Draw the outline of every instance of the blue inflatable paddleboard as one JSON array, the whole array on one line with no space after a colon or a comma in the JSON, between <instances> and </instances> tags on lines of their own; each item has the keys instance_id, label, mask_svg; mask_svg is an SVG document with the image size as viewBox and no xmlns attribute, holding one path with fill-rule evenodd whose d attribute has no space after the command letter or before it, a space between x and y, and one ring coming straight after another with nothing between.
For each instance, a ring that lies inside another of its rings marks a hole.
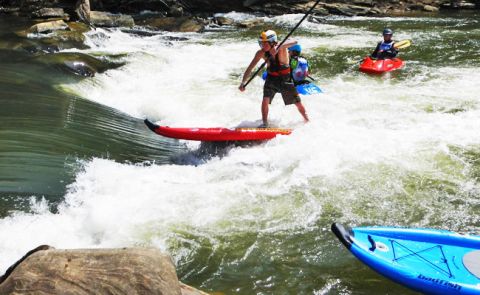
<instances>
[{"instance_id":1,"label":"blue inflatable paddleboard","mask_svg":"<svg viewBox=\"0 0 480 295\"><path fill-rule=\"evenodd\" d=\"M308 84L297 85L296 88L299 94L306 95L316 94L323 93L323 92L320 87L312 83L308 83Z\"/></svg>"},{"instance_id":2,"label":"blue inflatable paddleboard","mask_svg":"<svg viewBox=\"0 0 480 295\"><path fill-rule=\"evenodd\" d=\"M309 84L305 84L297 85L296 88L299 94L305 95L309 95L323 93L322 89L318 86L312 83L307 83ZM262 79L266 81L267 73L265 70L262 75Z\"/></svg>"},{"instance_id":3,"label":"blue inflatable paddleboard","mask_svg":"<svg viewBox=\"0 0 480 295\"><path fill-rule=\"evenodd\" d=\"M412 289L428 294L480 294L480 236L461 235L452 231L430 229L385 227L363 227L347 228L335 222L332 226L332 231L349 250L355 256L362 262L385 277Z\"/></svg>"}]
</instances>

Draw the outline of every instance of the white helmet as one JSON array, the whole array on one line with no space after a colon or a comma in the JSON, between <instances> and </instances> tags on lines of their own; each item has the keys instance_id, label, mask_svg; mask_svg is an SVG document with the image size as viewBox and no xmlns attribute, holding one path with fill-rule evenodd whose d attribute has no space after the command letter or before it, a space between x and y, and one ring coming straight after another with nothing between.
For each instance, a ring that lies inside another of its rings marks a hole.
<instances>
[{"instance_id":1,"label":"white helmet","mask_svg":"<svg viewBox=\"0 0 480 295\"><path fill-rule=\"evenodd\" d=\"M261 42L269 42L274 43L272 42L277 42L277 35L275 31L271 30L266 30L268 31L263 31L260 35L258 41Z\"/></svg>"}]
</instances>

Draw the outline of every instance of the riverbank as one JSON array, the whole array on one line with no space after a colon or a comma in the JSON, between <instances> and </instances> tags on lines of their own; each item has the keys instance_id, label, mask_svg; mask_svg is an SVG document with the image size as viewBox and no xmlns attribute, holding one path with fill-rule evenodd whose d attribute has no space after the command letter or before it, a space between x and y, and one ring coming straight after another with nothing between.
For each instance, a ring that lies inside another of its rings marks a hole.
<instances>
[{"instance_id":1,"label":"riverbank","mask_svg":"<svg viewBox=\"0 0 480 295\"><path fill-rule=\"evenodd\" d=\"M306 20L293 36L301 42L315 78L326 93L302 98L313 121L304 126L295 108L284 106L280 96L272 102L270 117L276 126L296 128L294 133L258 146L228 148L223 156L212 155L190 142L169 140L151 133L141 120L146 117L171 126L231 126L259 120L263 81L255 79L245 93L237 90L241 75L256 49L258 32L266 24L283 36L301 19L301 14L266 17L230 13L218 16L234 22L265 21L257 26L240 30L234 25L207 25L203 34L173 33L139 27L86 29L82 42L71 44L61 37L54 42L55 32L16 34L39 22L26 17L0 16L0 67L0 134L0 241L0 267L3 271L29 250L46 243L60 249L117 248L139 246L154 247L172 255L179 280L202 290L230 294L387 294L414 294L370 271L349 255L328 229L333 221L359 225L386 225L441 228L472 233L479 229L479 96L480 33L477 14L437 12L413 17L317 17ZM399 54L407 66L399 72L383 77L371 77L358 72L358 61L372 51L385 25L393 27L397 39L412 39L414 44ZM57 32L72 33L79 22L63 21L70 27ZM82 67L84 59L85 71L71 71Z\"/></svg>"},{"instance_id":2,"label":"riverbank","mask_svg":"<svg viewBox=\"0 0 480 295\"><path fill-rule=\"evenodd\" d=\"M233 11L258 14L264 16L270 16L305 12L317 2L312 0L280 1L245 0L226 1L218 0L169 0L153 2L149 1L99 1L79 0L75 3L63 0L53 2L32 0L28 1L13 0L0 2L0 13L29 17L33 19L62 19L66 21L73 21L80 20L92 25L109 27L116 26L153 25L160 29L165 29L185 31L198 31L205 25L214 23L220 25L225 24L226 20L218 20L212 16L216 13ZM414 12L423 12L434 13L441 10L474 9L480 9L480 0L397 0L393 1L375 0L328 0L319 2L311 16L341 15L348 16L382 16L403 15Z\"/></svg>"}]
</instances>

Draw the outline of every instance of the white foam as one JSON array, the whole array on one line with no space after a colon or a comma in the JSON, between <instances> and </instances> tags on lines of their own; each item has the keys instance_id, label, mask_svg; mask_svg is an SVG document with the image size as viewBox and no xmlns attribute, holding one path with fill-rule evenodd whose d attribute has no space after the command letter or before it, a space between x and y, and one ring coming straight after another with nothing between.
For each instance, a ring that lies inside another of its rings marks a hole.
<instances>
[{"instance_id":1,"label":"white foam","mask_svg":"<svg viewBox=\"0 0 480 295\"><path fill-rule=\"evenodd\" d=\"M258 17L252 14L246 13L237 12L233 11L234 12L222 13L217 13L213 16L218 17L224 17L229 18L238 22L239 21L243 21L250 20L258 18Z\"/></svg>"},{"instance_id":2,"label":"white foam","mask_svg":"<svg viewBox=\"0 0 480 295\"><path fill-rule=\"evenodd\" d=\"M192 228L199 234L208 236L212 233L244 231L265 232L305 227L319 219L325 201L345 204L344 214L356 216L352 205L359 196L355 187L357 178L348 178L362 166L389 165L394 170L423 171L432 167L435 154L445 152L449 145L466 147L478 144L480 89L478 68L430 67L410 79L377 78L361 74L354 70L331 77L319 77L319 85L326 90L325 94L307 97L303 100L313 122L303 125L295 106L284 107L278 95L272 103L270 117L276 125L297 127L292 135L279 137L265 144L246 148L233 148L225 158L216 157L200 166L157 165L147 166L116 163L110 160L96 159L85 163L84 170L78 174L57 214L50 213L44 201L38 200L33 214L19 213L0 221L0 269L5 269L29 250L42 243L61 248L96 247L116 247L143 244L153 245L168 251L168 242L176 228ZM121 52L128 53L126 66L96 76L71 87L83 97L120 110L134 117L161 120L162 124L177 126L236 126L246 122L259 122L263 82L257 77L243 94L237 89L241 74L258 48L255 40L245 41L217 38L213 35L187 34L191 40L166 46L160 36L141 38L117 31L104 31L106 38L95 38L92 51ZM332 38L298 37L307 51L319 46L363 46L372 40L374 35L368 34L355 36L355 42ZM318 197L319 191L327 191L339 184L349 191L342 199L334 195L326 199ZM391 177L391 187L401 186L395 175L370 174L360 169L358 178L369 175L365 182ZM388 207L388 200L379 196L378 203ZM463 107L463 112L451 113L447 110Z\"/></svg>"}]
</instances>

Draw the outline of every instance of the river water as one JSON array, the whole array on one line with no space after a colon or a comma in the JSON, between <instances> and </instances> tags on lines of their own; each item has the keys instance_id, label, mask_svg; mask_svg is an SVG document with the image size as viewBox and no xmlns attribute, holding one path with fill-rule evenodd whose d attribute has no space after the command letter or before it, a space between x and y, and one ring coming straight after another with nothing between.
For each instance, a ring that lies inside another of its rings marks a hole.
<instances>
[{"instance_id":1,"label":"river water","mask_svg":"<svg viewBox=\"0 0 480 295\"><path fill-rule=\"evenodd\" d=\"M304 125L295 107L285 107L278 96L270 108L270 120L275 126L295 128L294 133L259 145L223 148L163 138L147 130L142 121L146 117L170 126L225 127L260 123L261 79L255 79L243 94L237 89L240 77L258 47L256 36L263 26L245 30L211 28L202 34L184 33L137 34L119 29L99 29L86 34L87 49L64 49L62 53L82 53L125 64L87 79L64 71L49 62L48 54L32 54L15 46L19 39L12 33L24 24L21 19L0 17L0 273L31 249L43 243L59 248L154 246L173 255L180 280L206 291L233 294L414 294L380 276L358 262L329 231L332 222L341 222L350 225L387 225L442 228L467 233L479 233L480 214L480 14L471 13L386 18L328 17L318 23L305 22L295 34L311 64L313 76L325 94L302 97L312 122ZM413 39L413 45L399 54L407 63L401 71L378 77L358 73L359 61L373 50L385 25L395 30L394 40ZM265 20L284 37L303 15L286 15ZM227 16L245 20L254 16L229 12Z\"/></svg>"}]
</instances>

